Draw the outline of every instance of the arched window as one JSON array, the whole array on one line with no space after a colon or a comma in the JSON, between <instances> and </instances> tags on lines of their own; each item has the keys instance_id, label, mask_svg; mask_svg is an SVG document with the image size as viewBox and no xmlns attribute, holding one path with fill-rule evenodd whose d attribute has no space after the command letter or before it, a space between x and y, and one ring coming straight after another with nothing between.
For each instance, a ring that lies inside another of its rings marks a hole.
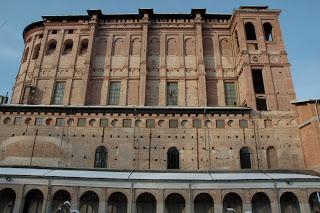
<instances>
[{"instance_id":1,"label":"arched window","mask_svg":"<svg viewBox=\"0 0 320 213\"><path fill-rule=\"evenodd\" d=\"M224 197L223 202L223 212L225 213L229 212L236 213L242 213L242 201L239 195L235 193L229 193Z\"/></svg>"},{"instance_id":2,"label":"arched window","mask_svg":"<svg viewBox=\"0 0 320 213\"><path fill-rule=\"evenodd\" d=\"M136 202L137 213L156 213L156 200L154 196L152 194L148 193L143 193L139 195Z\"/></svg>"},{"instance_id":3,"label":"arched window","mask_svg":"<svg viewBox=\"0 0 320 213\"><path fill-rule=\"evenodd\" d=\"M169 195L168 195L165 200L165 212L168 213L181 213L185 212L185 200L182 195L181 195L177 193L173 193Z\"/></svg>"},{"instance_id":4,"label":"arched window","mask_svg":"<svg viewBox=\"0 0 320 213\"><path fill-rule=\"evenodd\" d=\"M195 55L195 44L194 39L190 38L189 38L185 40L185 56L190 56Z\"/></svg>"},{"instance_id":5,"label":"arched window","mask_svg":"<svg viewBox=\"0 0 320 213\"><path fill-rule=\"evenodd\" d=\"M263 25L265 40L268 41L273 41L272 25L269 23L264 23Z\"/></svg>"},{"instance_id":6,"label":"arched window","mask_svg":"<svg viewBox=\"0 0 320 213\"><path fill-rule=\"evenodd\" d=\"M28 57L29 50L29 46L25 51L23 57L23 62L26 62Z\"/></svg>"},{"instance_id":7,"label":"arched window","mask_svg":"<svg viewBox=\"0 0 320 213\"><path fill-rule=\"evenodd\" d=\"M110 213L127 213L127 207L128 203L126 195L120 192L113 192L108 199L107 204L107 212Z\"/></svg>"},{"instance_id":8,"label":"arched window","mask_svg":"<svg viewBox=\"0 0 320 213\"><path fill-rule=\"evenodd\" d=\"M37 59L39 57L40 47L41 44L39 44L41 43L37 44L34 48L32 59Z\"/></svg>"},{"instance_id":9,"label":"arched window","mask_svg":"<svg viewBox=\"0 0 320 213\"><path fill-rule=\"evenodd\" d=\"M142 41L138 38L136 38L131 41L130 55L140 56L141 42Z\"/></svg>"},{"instance_id":10,"label":"arched window","mask_svg":"<svg viewBox=\"0 0 320 213\"><path fill-rule=\"evenodd\" d=\"M68 192L64 190L60 190L56 192L55 193L52 200L52 205L51 212L57 212L59 208L63 205L65 201L69 201L69 202L71 201L71 197L69 193L70 192Z\"/></svg>"},{"instance_id":11,"label":"arched window","mask_svg":"<svg viewBox=\"0 0 320 213\"><path fill-rule=\"evenodd\" d=\"M79 55L83 55L87 53L88 45L88 39L83 39L82 41L81 39L80 46Z\"/></svg>"},{"instance_id":12,"label":"arched window","mask_svg":"<svg viewBox=\"0 0 320 213\"><path fill-rule=\"evenodd\" d=\"M285 192L287 193L282 194L280 198L281 213L300 213L300 208L299 203L297 198L294 194L290 192Z\"/></svg>"},{"instance_id":13,"label":"arched window","mask_svg":"<svg viewBox=\"0 0 320 213\"><path fill-rule=\"evenodd\" d=\"M15 203L16 196L15 191L9 188L6 188L0 191L0 212L11 212L9 213L13 212L14 205Z\"/></svg>"},{"instance_id":14,"label":"arched window","mask_svg":"<svg viewBox=\"0 0 320 213\"><path fill-rule=\"evenodd\" d=\"M249 148L245 147L240 150L240 161L241 169L251 169L251 152Z\"/></svg>"},{"instance_id":15,"label":"arched window","mask_svg":"<svg viewBox=\"0 0 320 213\"><path fill-rule=\"evenodd\" d=\"M247 22L245 25L245 31L247 40L256 40L256 36L255 29L254 25L250 22Z\"/></svg>"},{"instance_id":16,"label":"arched window","mask_svg":"<svg viewBox=\"0 0 320 213\"><path fill-rule=\"evenodd\" d=\"M197 213L214 213L214 203L212 198L209 194L205 193L199 193L201 194L197 195L194 201L194 212Z\"/></svg>"},{"instance_id":17,"label":"arched window","mask_svg":"<svg viewBox=\"0 0 320 213\"><path fill-rule=\"evenodd\" d=\"M167 153L167 169L179 169L179 152L176 147L173 147L169 148L169 149Z\"/></svg>"},{"instance_id":18,"label":"arched window","mask_svg":"<svg viewBox=\"0 0 320 213\"><path fill-rule=\"evenodd\" d=\"M266 151L267 157L268 170L269 169L274 169L278 167L278 160L277 153L276 149L272 146L270 147L268 147Z\"/></svg>"},{"instance_id":19,"label":"arched window","mask_svg":"<svg viewBox=\"0 0 320 213\"><path fill-rule=\"evenodd\" d=\"M23 213L41 213L42 211L43 199L43 195L41 191L37 189L32 189L34 190L29 191L26 196L23 211Z\"/></svg>"},{"instance_id":20,"label":"arched window","mask_svg":"<svg viewBox=\"0 0 320 213\"><path fill-rule=\"evenodd\" d=\"M107 151L105 147L101 146L97 148L95 154L95 160L94 167L97 168L106 168L107 166Z\"/></svg>"},{"instance_id":21,"label":"arched window","mask_svg":"<svg viewBox=\"0 0 320 213\"><path fill-rule=\"evenodd\" d=\"M72 52L73 46L73 41L71 39L67 39L64 43L64 44L63 54L70 54Z\"/></svg>"},{"instance_id":22,"label":"arched window","mask_svg":"<svg viewBox=\"0 0 320 213\"><path fill-rule=\"evenodd\" d=\"M169 56L173 56L178 55L177 42L175 38L171 38L167 40L167 55Z\"/></svg>"},{"instance_id":23,"label":"arched window","mask_svg":"<svg viewBox=\"0 0 320 213\"><path fill-rule=\"evenodd\" d=\"M47 48L46 55L49 55L54 53L56 49L57 41L53 39L49 41L47 45Z\"/></svg>"},{"instance_id":24,"label":"arched window","mask_svg":"<svg viewBox=\"0 0 320 213\"><path fill-rule=\"evenodd\" d=\"M91 191L87 191L81 196L80 201L80 212L83 213L98 213L99 203L99 199L96 193Z\"/></svg>"},{"instance_id":25,"label":"arched window","mask_svg":"<svg viewBox=\"0 0 320 213\"><path fill-rule=\"evenodd\" d=\"M113 50L113 54L111 55L115 56L119 56L123 55L124 51L124 45L125 43L123 39L121 38L119 38L115 40L114 43Z\"/></svg>"},{"instance_id":26,"label":"arched window","mask_svg":"<svg viewBox=\"0 0 320 213\"><path fill-rule=\"evenodd\" d=\"M270 200L266 194L262 192L257 192L252 198L251 202L252 208L252 212L255 213L271 213L271 207Z\"/></svg>"},{"instance_id":27,"label":"arched window","mask_svg":"<svg viewBox=\"0 0 320 213\"><path fill-rule=\"evenodd\" d=\"M320 192L315 192L311 194L309 198L309 202L311 213L319 213L320 211Z\"/></svg>"}]
</instances>

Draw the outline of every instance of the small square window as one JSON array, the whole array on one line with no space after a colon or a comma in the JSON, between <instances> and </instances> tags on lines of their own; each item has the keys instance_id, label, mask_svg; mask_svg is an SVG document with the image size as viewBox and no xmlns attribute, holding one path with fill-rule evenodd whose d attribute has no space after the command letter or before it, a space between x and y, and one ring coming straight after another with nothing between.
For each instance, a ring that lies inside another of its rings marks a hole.
<instances>
[{"instance_id":1,"label":"small square window","mask_svg":"<svg viewBox=\"0 0 320 213\"><path fill-rule=\"evenodd\" d=\"M14 124L17 125L21 125L22 123L22 117L16 117L14 121Z\"/></svg>"},{"instance_id":2,"label":"small square window","mask_svg":"<svg viewBox=\"0 0 320 213\"><path fill-rule=\"evenodd\" d=\"M42 125L43 119L44 118L36 118L35 121L35 125L38 126Z\"/></svg>"},{"instance_id":3,"label":"small square window","mask_svg":"<svg viewBox=\"0 0 320 213\"><path fill-rule=\"evenodd\" d=\"M154 128L155 126L155 120L153 119L147 119L146 122L147 128Z\"/></svg>"},{"instance_id":4,"label":"small square window","mask_svg":"<svg viewBox=\"0 0 320 213\"><path fill-rule=\"evenodd\" d=\"M57 30L53 30L52 29L51 34L57 34Z\"/></svg>"},{"instance_id":5,"label":"small square window","mask_svg":"<svg viewBox=\"0 0 320 213\"><path fill-rule=\"evenodd\" d=\"M201 120L199 119L194 119L193 122L193 128L201 128L202 127Z\"/></svg>"},{"instance_id":6,"label":"small square window","mask_svg":"<svg viewBox=\"0 0 320 213\"><path fill-rule=\"evenodd\" d=\"M100 127L107 127L108 125L108 119L100 119Z\"/></svg>"},{"instance_id":7,"label":"small square window","mask_svg":"<svg viewBox=\"0 0 320 213\"><path fill-rule=\"evenodd\" d=\"M39 34L39 37L40 39L43 38L43 34Z\"/></svg>"},{"instance_id":8,"label":"small square window","mask_svg":"<svg viewBox=\"0 0 320 213\"><path fill-rule=\"evenodd\" d=\"M132 120L130 119L124 119L123 122L123 127L131 127L132 125Z\"/></svg>"},{"instance_id":9,"label":"small square window","mask_svg":"<svg viewBox=\"0 0 320 213\"><path fill-rule=\"evenodd\" d=\"M81 127L85 127L86 125L86 119L84 118L79 118L78 121L78 125L76 126Z\"/></svg>"},{"instance_id":10,"label":"small square window","mask_svg":"<svg viewBox=\"0 0 320 213\"><path fill-rule=\"evenodd\" d=\"M239 122L240 128L248 128L248 121L246 120L240 120Z\"/></svg>"},{"instance_id":11,"label":"small square window","mask_svg":"<svg viewBox=\"0 0 320 213\"><path fill-rule=\"evenodd\" d=\"M169 122L169 128L177 128L178 126L178 120L176 119L170 119Z\"/></svg>"},{"instance_id":12,"label":"small square window","mask_svg":"<svg viewBox=\"0 0 320 213\"><path fill-rule=\"evenodd\" d=\"M57 118L56 121L56 126L64 126L65 122L64 118Z\"/></svg>"},{"instance_id":13,"label":"small square window","mask_svg":"<svg viewBox=\"0 0 320 213\"><path fill-rule=\"evenodd\" d=\"M216 120L216 128L225 128L225 121L223 120Z\"/></svg>"},{"instance_id":14,"label":"small square window","mask_svg":"<svg viewBox=\"0 0 320 213\"><path fill-rule=\"evenodd\" d=\"M265 128L272 128L272 120L267 119L267 120L264 121L265 125Z\"/></svg>"},{"instance_id":15,"label":"small square window","mask_svg":"<svg viewBox=\"0 0 320 213\"><path fill-rule=\"evenodd\" d=\"M70 29L66 32L69 34L73 34L74 32L74 30L72 29Z\"/></svg>"}]
</instances>

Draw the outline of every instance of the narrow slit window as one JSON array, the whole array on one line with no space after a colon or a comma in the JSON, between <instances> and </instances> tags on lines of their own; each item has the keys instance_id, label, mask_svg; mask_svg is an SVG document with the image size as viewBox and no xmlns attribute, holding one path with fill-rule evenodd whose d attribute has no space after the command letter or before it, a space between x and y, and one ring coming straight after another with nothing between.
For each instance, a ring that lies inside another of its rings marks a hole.
<instances>
[{"instance_id":1,"label":"narrow slit window","mask_svg":"<svg viewBox=\"0 0 320 213\"><path fill-rule=\"evenodd\" d=\"M256 69L252 70L252 76L254 88L255 93L260 94L264 94L265 92L264 83L263 79L262 70L260 69Z\"/></svg>"}]
</instances>

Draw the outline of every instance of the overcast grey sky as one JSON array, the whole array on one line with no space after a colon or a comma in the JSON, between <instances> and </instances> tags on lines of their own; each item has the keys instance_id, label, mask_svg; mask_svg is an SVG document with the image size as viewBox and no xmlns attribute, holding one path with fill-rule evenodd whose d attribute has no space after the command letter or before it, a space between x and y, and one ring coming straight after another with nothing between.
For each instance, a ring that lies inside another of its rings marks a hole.
<instances>
[{"instance_id":1,"label":"overcast grey sky","mask_svg":"<svg viewBox=\"0 0 320 213\"><path fill-rule=\"evenodd\" d=\"M22 32L25 26L34 21L41 20L41 15L53 15L86 14L86 9L101 9L105 14L116 13L137 13L139 8L153 8L155 13L189 13L192 8L206 8L208 13L232 13L232 10L242 5L269 5L270 8L283 10L280 19L282 28L282 32L292 69L292 76L298 100L303 100L315 98L320 98L320 22L320 15L319 11L320 7L320 0L307 0L303 1L299 0L245 0L148 0L118 0L114 1L104 0L31 0L27 1L23 0L3 0L0 9L0 94L10 93L18 70L23 48Z\"/></svg>"}]
</instances>

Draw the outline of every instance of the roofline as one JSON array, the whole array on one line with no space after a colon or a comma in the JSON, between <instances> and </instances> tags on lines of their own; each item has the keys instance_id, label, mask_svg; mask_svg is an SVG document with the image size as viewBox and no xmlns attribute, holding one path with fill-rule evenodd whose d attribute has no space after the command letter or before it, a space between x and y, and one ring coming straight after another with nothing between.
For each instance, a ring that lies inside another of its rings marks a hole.
<instances>
[{"instance_id":1,"label":"roofline","mask_svg":"<svg viewBox=\"0 0 320 213\"><path fill-rule=\"evenodd\" d=\"M307 100L301 101L290 102L293 104L298 104L313 103L320 103L320 99L311 99Z\"/></svg>"}]
</instances>

